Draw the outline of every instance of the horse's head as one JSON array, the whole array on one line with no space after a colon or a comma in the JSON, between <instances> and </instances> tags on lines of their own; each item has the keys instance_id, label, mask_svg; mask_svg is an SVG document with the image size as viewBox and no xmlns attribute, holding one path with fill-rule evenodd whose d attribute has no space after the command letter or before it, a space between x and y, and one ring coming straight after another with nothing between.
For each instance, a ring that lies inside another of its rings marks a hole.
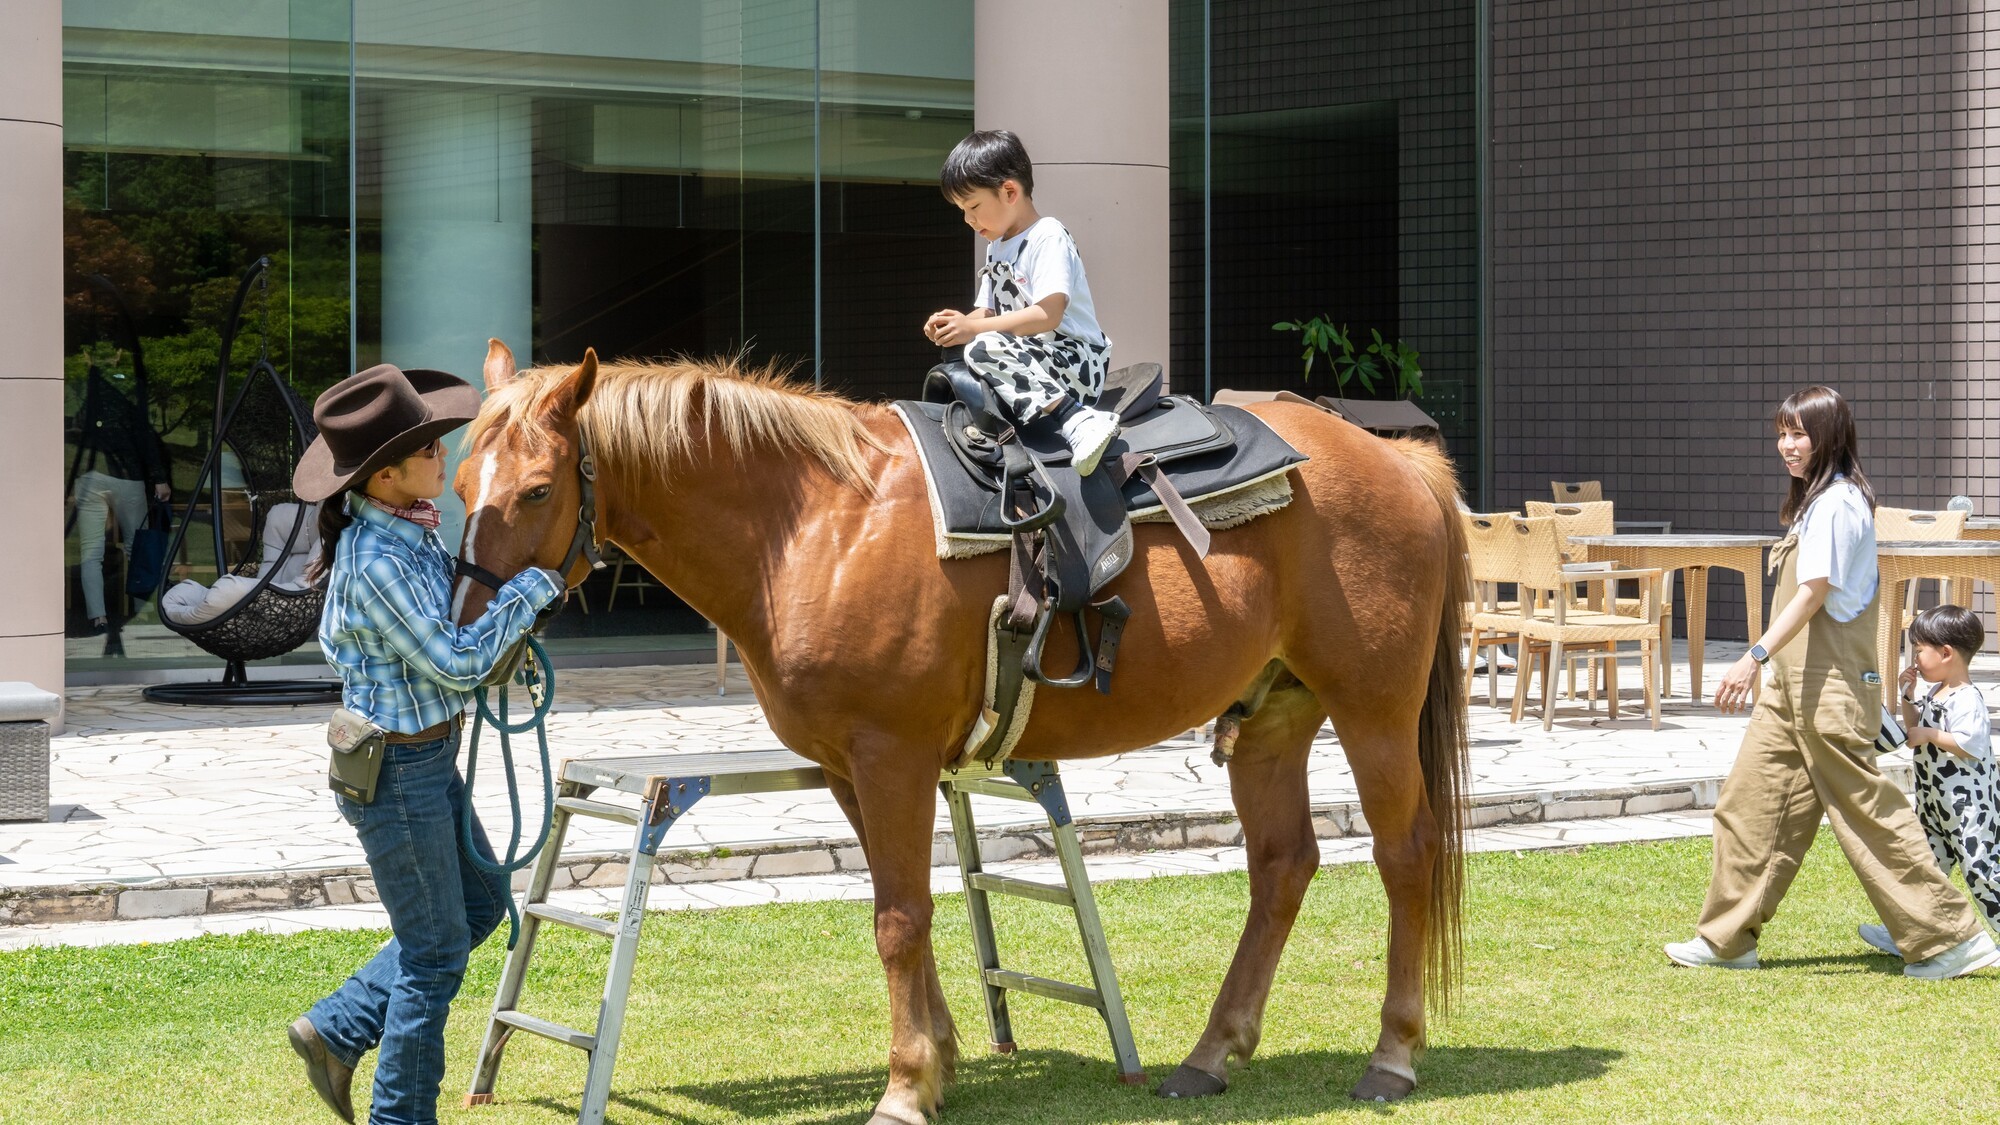
<instances>
[{"instance_id":1,"label":"horse's head","mask_svg":"<svg viewBox=\"0 0 2000 1125\"><path fill-rule=\"evenodd\" d=\"M593 350L565 377L517 381L514 356L498 339L490 340L484 371L488 397L471 431L471 442L454 484L467 512L453 611L461 625L479 617L497 584L533 565L559 571L572 588L584 581L595 559L595 502L587 503L580 413L595 385L598 368Z\"/></svg>"}]
</instances>

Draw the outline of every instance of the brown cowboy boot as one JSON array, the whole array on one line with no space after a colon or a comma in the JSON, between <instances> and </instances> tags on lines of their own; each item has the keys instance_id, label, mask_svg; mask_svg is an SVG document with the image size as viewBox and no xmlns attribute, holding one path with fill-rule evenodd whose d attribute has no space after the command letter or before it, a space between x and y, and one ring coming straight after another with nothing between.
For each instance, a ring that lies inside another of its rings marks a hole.
<instances>
[{"instance_id":1,"label":"brown cowboy boot","mask_svg":"<svg viewBox=\"0 0 2000 1125\"><path fill-rule=\"evenodd\" d=\"M341 1062L329 1052L312 1023L302 1016L289 1027L288 1036L292 1048L306 1063L310 1083L315 1093L333 1112L350 1125L354 1122L351 1094L353 1068Z\"/></svg>"}]
</instances>

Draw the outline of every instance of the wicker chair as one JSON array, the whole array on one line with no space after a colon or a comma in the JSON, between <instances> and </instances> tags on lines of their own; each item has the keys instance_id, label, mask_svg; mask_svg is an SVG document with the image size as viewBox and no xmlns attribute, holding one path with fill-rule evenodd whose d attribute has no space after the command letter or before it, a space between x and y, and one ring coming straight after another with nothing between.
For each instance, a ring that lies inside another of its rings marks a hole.
<instances>
[{"instance_id":1,"label":"wicker chair","mask_svg":"<svg viewBox=\"0 0 2000 1125\"><path fill-rule=\"evenodd\" d=\"M1877 542L1904 541L1950 541L1962 538L1969 512L1955 509L1931 511L1885 507L1878 507L1874 513ZM1900 628L1907 628L1915 617L1919 579L1908 582L1904 604L1906 608ZM1941 598L1945 597L1950 578L1939 576L1935 578Z\"/></svg>"},{"instance_id":2,"label":"wicker chair","mask_svg":"<svg viewBox=\"0 0 2000 1125\"><path fill-rule=\"evenodd\" d=\"M1485 514L1466 512L1461 515L1467 546L1473 598L1466 615L1469 633L1469 658L1466 668L1468 698L1471 694L1480 650L1519 642L1517 627L1520 614L1519 601L1499 601L1499 585L1516 581L1518 545L1513 526L1520 518L1509 513ZM1488 656L1488 706L1498 706L1497 652Z\"/></svg>"},{"instance_id":3,"label":"wicker chair","mask_svg":"<svg viewBox=\"0 0 2000 1125\"><path fill-rule=\"evenodd\" d=\"M1654 730L1660 725L1660 707L1654 668L1654 647L1660 636L1662 570L1654 569L1592 571L1592 579L1639 581L1638 611L1630 615L1593 609L1575 603L1576 573L1564 569L1559 532L1553 519L1529 519L1514 523L1518 552L1517 577L1526 606L1530 590L1547 597L1547 606L1525 609L1515 625L1524 641L1512 713L1513 721L1521 721L1534 659L1541 658L1548 670L1575 660L1605 661L1609 714L1617 718L1616 661L1623 656L1640 656L1647 708ZM1554 703L1548 679L1542 681L1542 717L1544 730L1552 729ZM1618 643L1638 641L1637 653L1618 651Z\"/></svg>"},{"instance_id":4,"label":"wicker chair","mask_svg":"<svg viewBox=\"0 0 2000 1125\"><path fill-rule=\"evenodd\" d=\"M1604 500L1601 482L1596 480L1575 482L1551 481L1554 500L1560 503L1588 503Z\"/></svg>"}]
</instances>

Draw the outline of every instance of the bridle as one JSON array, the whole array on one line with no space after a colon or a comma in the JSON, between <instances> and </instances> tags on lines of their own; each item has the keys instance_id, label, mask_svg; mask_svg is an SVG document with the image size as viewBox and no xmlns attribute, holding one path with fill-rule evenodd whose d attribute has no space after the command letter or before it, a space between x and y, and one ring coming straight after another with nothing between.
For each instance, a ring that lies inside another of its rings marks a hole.
<instances>
[{"instance_id":1,"label":"bridle","mask_svg":"<svg viewBox=\"0 0 2000 1125\"><path fill-rule=\"evenodd\" d=\"M578 435L580 502L576 527L566 553L557 571L567 582L567 576L580 556L587 559L593 571L605 567L598 544L597 525L598 516L595 489L597 471L584 429L579 422ZM496 591L506 582L485 568L460 558L454 561L456 577L470 578Z\"/></svg>"}]
</instances>

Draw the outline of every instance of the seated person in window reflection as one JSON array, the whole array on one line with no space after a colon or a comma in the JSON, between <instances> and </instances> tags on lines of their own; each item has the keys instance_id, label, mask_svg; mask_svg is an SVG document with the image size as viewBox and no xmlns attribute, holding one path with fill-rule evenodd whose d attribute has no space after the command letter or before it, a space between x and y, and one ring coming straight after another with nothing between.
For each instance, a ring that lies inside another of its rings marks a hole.
<instances>
[{"instance_id":1,"label":"seated person in window reflection","mask_svg":"<svg viewBox=\"0 0 2000 1125\"><path fill-rule=\"evenodd\" d=\"M95 363L90 364L83 404L74 419L70 437L80 449L82 471L74 480L75 527L81 549L81 580L86 612L93 633L107 632L108 620L103 577L103 562L110 528L115 525L128 558L137 534L147 518L148 494L164 502L172 495L160 442L140 407L111 381L125 377L115 372L109 375ZM114 368L124 356L121 349L111 361Z\"/></svg>"}]
</instances>

